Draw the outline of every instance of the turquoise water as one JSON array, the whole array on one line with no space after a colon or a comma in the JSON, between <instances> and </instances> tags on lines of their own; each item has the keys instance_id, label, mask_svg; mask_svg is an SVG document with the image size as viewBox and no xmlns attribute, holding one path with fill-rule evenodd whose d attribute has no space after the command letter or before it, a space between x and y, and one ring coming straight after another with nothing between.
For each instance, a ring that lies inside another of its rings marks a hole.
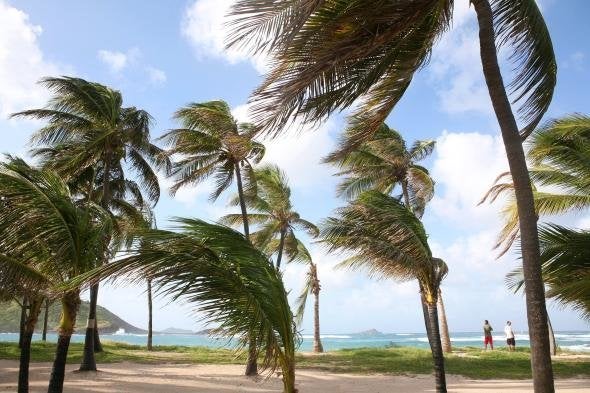
<instances>
[{"instance_id":1,"label":"turquoise water","mask_svg":"<svg viewBox=\"0 0 590 393\"><path fill-rule=\"evenodd\" d=\"M386 334L370 337L353 334L328 334L322 335L322 343L326 351L346 348L406 346L424 348L428 348L428 341L424 333L399 333L395 334ZM153 339L154 345L202 346L218 348L230 345L227 339L213 339L206 336L182 334L154 334ZM556 332L556 340L561 348L576 351L585 351L590 352L590 332ZM482 346L483 338L481 333L463 332L451 334L451 341L455 347L474 346ZM146 345L146 335L129 334L124 333L120 334L101 334L101 340L141 345ZM309 352L312 348L312 336L303 334L300 350ZM529 346L528 336L524 334L516 334L516 340L517 346ZM10 333L0 333L0 341L18 341L18 334ZM495 346L505 346L505 340L503 336L494 336ZM84 342L84 335L73 335L72 342ZM48 340L53 342L57 341L57 335L48 333ZM40 340L41 336L36 334L33 340Z\"/></svg>"}]
</instances>

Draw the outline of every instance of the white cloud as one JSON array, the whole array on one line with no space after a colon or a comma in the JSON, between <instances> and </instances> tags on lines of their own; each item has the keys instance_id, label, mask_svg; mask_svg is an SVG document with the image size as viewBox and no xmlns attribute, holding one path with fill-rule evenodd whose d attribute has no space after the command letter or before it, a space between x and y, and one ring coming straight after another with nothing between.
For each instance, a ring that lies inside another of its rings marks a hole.
<instances>
[{"instance_id":1,"label":"white cloud","mask_svg":"<svg viewBox=\"0 0 590 393\"><path fill-rule=\"evenodd\" d=\"M157 68L150 66L148 66L144 68L148 74L149 79L151 84L156 85L160 85L164 84L167 80L167 76L165 72L164 71Z\"/></svg>"},{"instance_id":2,"label":"white cloud","mask_svg":"<svg viewBox=\"0 0 590 393\"><path fill-rule=\"evenodd\" d=\"M329 120L318 126L304 124L296 119L292 124L288 126L280 137L274 138L265 138L261 141L266 145L266 153L262 163L275 163L288 174L290 184L294 187L304 190L326 184L335 172L329 165L320 165L320 161L334 149L335 142L329 133L336 128L336 121ZM248 105L241 105L232 110L232 114L240 121L249 122Z\"/></svg>"},{"instance_id":3,"label":"white cloud","mask_svg":"<svg viewBox=\"0 0 590 393\"><path fill-rule=\"evenodd\" d=\"M432 174L437 184L437 192L430 205L434 214L463 228L484 227L493 223L497 225L499 215L498 211L503 201L497 201L492 205L485 204L480 206L476 206L499 174L508 170L508 166L503 143L500 137L475 132L467 133L450 133L445 131L437 140Z\"/></svg>"},{"instance_id":4,"label":"white cloud","mask_svg":"<svg viewBox=\"0 0 590 393\"><path fill-rule=\"evenodd\" d=\"M42 27L31 23L27 14L16 8L12 7L5 2L0 0L0 116L4 117L13 112L31 107L43 105L48 97L47 90L35 83L42 77L59 75L66 72L62 67L46 59L39 45L38 38L42 31Z\"/></svg>"},{"instance_id":5,"label":"white cloud","mask_svg":"<svg viewBox=\"0 0 590 393\"><path fill-rule=\"evenodd\" d=\"M196 0L186 8L181 25L181 29L183 36L189 40L195 50L196 56L224 59L232 64L244 61L250 61L254 68L260 73L264 73L268 70L266 58L260 55L254 56L249 55L246 50L229 49L225 49L225 40L228 30L224 24L227 20L227 15L234 0Z\"/></svg>"},{"instance_id":6,"label":"white cloud","mask_svg":"<svg viewBox=\"0 0 590 393\"><path fill-rule=\"evenodd\" d=\"M566 69L573 69L577 71L582 71L584 70L585 60L585 53L581 51L576 51L569 56L566 61L563 62L563 68Z\"/></svg>"},{"instance_id":7,"label":"white cloud","mask_svg":"<svg viewBox=\"0 0 590 393\"><path fill-rule=\"evenodd\" d=\"M125 52L105 50L99 50L97 56L103 63L107 65L111 72L116 74L121 72L130 65L134 63L138 58L140 56L140 52L138 48L131 48Z\"/></svg>"}]
</instances>

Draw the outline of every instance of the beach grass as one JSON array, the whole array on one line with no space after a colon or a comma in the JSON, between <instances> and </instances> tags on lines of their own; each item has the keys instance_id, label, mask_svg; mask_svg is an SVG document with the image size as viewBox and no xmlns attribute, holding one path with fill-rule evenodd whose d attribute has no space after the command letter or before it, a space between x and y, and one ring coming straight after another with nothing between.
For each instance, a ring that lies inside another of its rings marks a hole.
<instances>
[{"instance_id":1,"label":"beach grass","mask_svg":"<svg viewBox=\"0 0 590 393\"><path fill-rule=\"evenodd\" d=\"M374 373L404 375L421 374L430 374L432 370L432 359L430 351L411 347L398 347L394 348L377 348L343 349L320 354L298 353L297 358L297 367L301 369L312 369L338 373ZM446 356L446 373L476 379L531 379L530 352L528 348L521 348L511 353L502 348L492 351L485 352L478 348L462 348ZM96 355L97 363L115 363L124 361L138 363L159 364L163 363L220 364L241 364L245 361L231 350L200 347L170 346L156 346L153 351L147 351L146 347L112 342L103 342L104 351ZM572 355L555 358L553 364L555 376L559 378L576 377L590 378L590 357ZM54 343L33 342L32 347L31 362L50 362L53 358L55 347ZM16 343L0 342L0 359L18 360L19 350ZM72 343L69 350L68 363L81 362L83 345L78 343Z\"/></svg>"}]
</instances>

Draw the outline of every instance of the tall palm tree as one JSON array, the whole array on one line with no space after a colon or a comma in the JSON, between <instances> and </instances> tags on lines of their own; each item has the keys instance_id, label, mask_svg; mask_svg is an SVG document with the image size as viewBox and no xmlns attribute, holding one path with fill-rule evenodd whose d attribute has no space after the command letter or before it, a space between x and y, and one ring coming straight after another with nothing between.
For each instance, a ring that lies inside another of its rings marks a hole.
<instances>
[{"instance_id":1,"label":"tall palm tree","mask_svg":"<svg viewBox=\"0 0 590 393\"><path fill-rule=\"evenodd\" d=\"M125 180L125 166L129 167L135 172L142 191L146 194L149 201L155 204L159 198L160 190L157 176L152 167L167 168L169 162L162 150L150 142L150 124L152 120L148 112L132 107L124 107L121 93L104 85L72 77L43 78L40 82L52 92L53 96L45 108L28 110L13 114L12 117L23 117L43 120L48 123L32 136L31 142L40 147L35 153L40 157L44 166L53 169L69 180L90 175L89 183L91 187L100 184L100 193L96 196L103 209L112 210L122 207L115 203L117 190L113 186L113 179ZM96 317L96 306L98 294L98 283L90 289L90 305L84 350L84 357L80 370L97 370L94 355L95 343L99 344ZM108 262L110 252L109 248L112 238L111 234L105 233L103 262Z\"/></svg>"},{"instance_id":2,"label":"tall palm tree","mask_svg":"<svg viewBox=\"0 0 590 393\"><path fill-rule=\"evenodd\" d=\"M436 392L446 392L446 381L444 369L444 360L438 323L437 302L440 285L447 273L447 266L442 260L433 257L427 241L427 236L423 226L419 219L393 197L374 191L367 191L346 206L337 210L337 216L326 219L321 228L322 242L328 245L328 251L345 251L353 254L340 265L352 269L366 269L371 277L383 277L398 280L418 280L426 328L433 357L436 385Z\"/></svg>"},{"instance_id":3,"label":"tall palm tree","mask_svg":"<svg viewBox=\"0 0 590 393\"><path fill-rule=\"evenodd\" d=\"M297 300L297 308L296 319L299 325L302 321L308 296L311 293L314 297L314 316L313 314L314 326L313 352L319 353L323 353L323 346L321 341L319 313L319 295L321 288L319 277L318 278L317 265L312 260L311 256L306 248L301 244L299 252L295 259L307 264L309 269L306 274L306 278L304 286Z\"/></svg>"},{"instance_id":4,"label":"tall palm tree","mask_svg":"<svg viewBox=\"0 0 590 393\"><path fill-rule=\"evenodd\" d=\"M207 321L218 327L216 331L225 337L236 337L242 347L248 345L251 332L257 332L257 352L265 355L263 366L273 368L277 366L281 368L285 393L295 393L294 355L296 330L282 279L267 257L250 243L242 234L223 226L211 224L195 219L176 218L175 222L178 232L151 230L141 234L141 240L129 251L130 255L113 263L104 265L68 284L76 286L85 281L108 277L123 277L133 282L142 282L147 278L151 279L159 294L170 296L174 299L183 298L204 315Z\"/></svg>"},{"instance_id":5,"label":"tall palm tree","mask_svg":"<svg viewBox=\"0 0 590 393\"><path fill-rule=\"evenodd\" d=\"M210 197L214 201L236 180L241 210L244 233L249 240L249 227L244 194L243 179L250 179L249 184L254 184L252 165L257 163L263 158L265 151L264 145L254 140L256 131L252 124L238 121L232 115L229 105L223 101L210 101L202 103L192 103L178 110L174 116L182 127L171 131L161 137L169 146L168 154L182 157L175 163L172 173L175 182L170 190L173 195L182 187L197 184L212 176L215 178L215 188ZM252 342L245 372L246 375L257 375L257 365L255 354L255 344Z\"/></svg>"},{"instance_id":6,"label":"tall palm tree","mask_svg":"<svg viewBox=\"0 0 590 393\"><path fill-rule=\"evenodd\" d=\"M427 157L433 152L436 142L432 140L415 141L409 150L403 137L396 131L390 128L384 123L380 126L373 136L360 144L356 144L354 136L358 134L361 123L352 121L342 137L336 150L323 160L336 166L341 170L338 175L346 177L337 188L338 193L348 199L354 199L364 191L373 189L390 195L397 186L401 186L401 198L405 206L419 218L423 215L426 203L430 201L434 194L434 182L426 168L416 163ZM451 345L445 311L441 293L439 293L439 314L441 321L441 330L443 347L445 352L451 352Z\"/></svg>"},{"instance_id":7,"label":"tall palm tree","mask_svg":"<svg viewBox=\"0 0 590 393\"><path fill-rule=\"evenodd\" d=\"M59 336L48 392L53 393L62 392L66 359L71 335L73 331L79 304L79 288L74 287L64 292L61 286L70 279L95 267L102 257L102 246L103 234L110 230L110 217L103 209L96 205L80 207L73 198L67 185L58 174L48 170L38 170L30 167L22 160L10 158L8 163L0 164L0 199L11 208L0 209L0 285L1 291L17 290L26 295L30 305L26 320L19 376L19 392L28 392L28 367L31 339L43 301L46 296L57 298L62 302L62 317L58 328Z\"/></svg>"},{"instance_id":8,"label":"tall palm tree","mask_svg":"<svg viewBox=\"0 0 590 393\"><path fill-rule=\"evenodd\" d=\"M548 122L534 132L527 141L527 158L531 164L530 175L532 182L535 210L539 216L562 214L590 209L590 117L583 115L576 114L552 120ZM497 178L495 183L486 194L480 203L487 201L493 202L499 197L506 197L508 201L502 210L502 214L505 220L505 225L498 237L496 247L501 249L500 255L505 254L520 236L518 212L514 195L514 185L509 173L503 173Z\"/></svg>"},{"instance_id":9,"label":"tall palm tree","mask_svg":"<svg viewBox=\"0 0 590 393\"><path fill-rule=\"evenodd\" d=\"M397 185L401 186L404 205L418 216L422 215L426 203L432 198L434 191L434 183L427 169L416 163L429 156L435 147L435 140L416 141L408 150L405 140L400 134L383 123L371 138L358 145L354 141L354 137L359 131L359 123L353 121L340 139L339 145L335 151L325 158L324 162L333 164L340 169L339 175L345 178L339 185L337 190L339 195L352 200L364 191L373 189L388 194L392 193Z\"/></svg>"},{"instance_id":10,"label":"tall palm tree","mask_svg":"<svg viewBox=\"0 0 590 393\"><path fill-rule=\"evenodd\" d=\"M335 111L358 103L353 120L363 123L354 139L360 143L375 133L407 90L415 73L427 63L434 44L450 27L452 20L454 0L403 0L392 2L357 0L346 1L260 0L238 0L233 6L229 46L246 47L255 53L266 52L271 60L271 69L252 98L253 120L263 132L278 134L296 116L311 122L321 121ZM546 311L541 271L535 210L522 141L538 124L550 105L557 77L557 66L550 35L536 0L470 0L477 16L482 70L502 135L515 187L519 213L524 271L528 284L526 288L527 314L531 341L534 388L536 393L554 391L552 366L547 340ZM499 65L497 50L501 45L511 49L515 79L509 84L513 103L520 103L519 113L524 125L519 129Z\"/></svg>"},{"instance_id":11,"label":"tall palm tree","mask_svg":"<svg viewBox=\"0 0 590 393\"><path fill-rule=\"evenodd\" d=\"M252 212L247 215L247 220L258 226L258 230L250 235L253 244L270 256L276 255L276 267L279 271L284 253L291 261L299 252L300 243L295 234L295 230L302 230L312 237L316 237L319 233L318 228L312 223L302 218L294 209L291 202L291 192L286 175L277 165L268 164L254 170L255 185L249 184L249 189L254 189L255 193L246 194L245 202ZM243 215L229 214L221 218L220 222L234 226L239 225L243 219Z\"/></svg>"}]
</instances>

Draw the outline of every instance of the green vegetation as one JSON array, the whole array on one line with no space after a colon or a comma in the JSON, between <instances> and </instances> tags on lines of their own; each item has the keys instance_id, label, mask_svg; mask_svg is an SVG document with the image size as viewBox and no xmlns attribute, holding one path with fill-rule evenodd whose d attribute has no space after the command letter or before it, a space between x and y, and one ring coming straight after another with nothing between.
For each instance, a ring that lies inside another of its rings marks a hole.
<instances>
[{"instance_id":1,"label":"green vegetation","mask_svg":"<svg viewBox=\"0 0 590 393\"><path fill-rule=\"evenodd\" d=\"M299 369L312 369L340 373L428 374L432 373L432 356L428 349L407 348L353 349L344 349L317 355L298 353L296 361ZM244 359L231 350L200 347L166 346L154 346L152 351L148 351L146 347L119 343L104 342L104 352L95 354L99 363L115 363L125 361L150 364L173 363L215 364L243 364ZM502 378L509 379L520 379L531 378L530 353L529 348L522 348L512 353L502 349L486 352L477 348L465 348L446 357L445 366L448 374L459 375L476 379ZM582 376L590 378L590 358L569 358L554 359L553 365L556 376L562 378ZM31 361L36 362L48 362L52 360L55 344L50 343L34 342L31 348ZM0 359L18 359L19 351L17 344L1 342L0 347ZM75 343L70 346L68 357L69 364L79 362L82 358L83 344Z\"/></svg>"},{"instance_id":2,"label":"green vegetation","mask_svg":"<svg viewBox=\"0 0 590 393\"><path fill-rule=\"evenodd\" d=\"M140 334L145 333L146 331L129 324L105 308L97 305L97 310L98 326L101 331L107 333L115 332L122 327L127 333ZM20 305L15 301L5 302L0 303L0 332L9 332L14 333L19 331L20 313L21 312ZM53 302L50 306L48 320L48 331L54 331L59 323L61 308L60 302ZM76 320L76 331L81 332L85 331L87 317L89 309L89 302L84 301L80 304L80 308ZM41 332L43 327L42 323L38 323L35 328L35 332ZM44 312L45 312L43 307L40 318L42 320Z\"/></svg>"}]
</instances>

